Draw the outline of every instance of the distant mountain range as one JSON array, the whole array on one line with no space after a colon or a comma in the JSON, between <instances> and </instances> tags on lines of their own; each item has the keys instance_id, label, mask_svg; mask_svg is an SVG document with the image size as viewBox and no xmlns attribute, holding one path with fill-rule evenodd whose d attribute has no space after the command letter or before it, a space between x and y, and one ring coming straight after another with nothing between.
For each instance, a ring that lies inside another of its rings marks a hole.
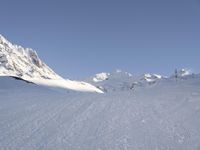
<instances>
[{"instance_id":1,"label":"distant mountain range","mask_svg":"<svg viewBox=\"0 0 200 150\"><path fill-rule=\"evenodd\" d=\"M105 92L122 91L133 90L138 87L154 85L157 81L170 79L172 78L176 78L176 77L180 79L191 75L190 72L185 69L178 70L175 77L175 73L169 77L164 76L156 74L152 74L148 73L141 75L132 75L131 73L120 71L122 70L117 70L111 73L107 73L103 72L95 75L91 77L86 79L85 81L92 84L99 88Z\"/></svg>"},{"instance_id":2,"label":"distant mountain range","mask_svg":"<svg viewBox=\"0 0 200 150\"><path fill-rule=\"evenodd\" d=\"M115 72L107 73L100 73L88 78L83 81L73 81L68 79L64 79L57 74L40 59L35 51L29 48L24 48L20 46L13 44L1 35L0 36L0 76L10 76L30 82L38 84L47 86L63 88L76 91L95 92L99 93L115 91L120 91L133 90L137 87L155 84L157 81L166 79L168 78L161 75L155 74L151 74L149 73L137 76L131 74L131 73L120 71L122 70L116 70ZM186 69L182 69L176 72L177 75L173 75L169 78L181 77L186 76L191 74Z\"/></svg>"}]
</instances>

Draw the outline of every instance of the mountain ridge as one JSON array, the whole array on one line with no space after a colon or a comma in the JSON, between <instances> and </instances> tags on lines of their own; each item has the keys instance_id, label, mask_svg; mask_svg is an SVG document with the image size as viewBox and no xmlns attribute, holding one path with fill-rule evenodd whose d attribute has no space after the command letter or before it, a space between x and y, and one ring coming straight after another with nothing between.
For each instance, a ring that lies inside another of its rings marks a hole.
<instances>
[{"instance_id":1,"label":"mountain ridge","mask_svg":"<svg viewBox=\"0 0 200 150\"><path fill-rule=\"evenodd\" d=\"M119 69L115 71L110 73L106 72L99 73L87 78L82 81L75 81L67 79L63 79L62 77L57 74L40 59L36 51L30 48L24 48L20 46L13 44L1 35L0 36L0 76L13 76L31 82L38 84L49 86L64 88L80 91L91 91L95 92L102 93L102 89L105 92L111 91L128 90L132 90L136 87L146 86L155 84L157 81L168 78L174 78L183 77L191 74L189 70L185 69L175 70L175 73L168 77L163 76L158 74L147 73L140 75L134 75L128 72L124 72Z\"/></svg>"},{"instance_id":2,"label":"mountain ridge","mask_svg":"<svg viewBox=\"0 0 200 150\"><path fill-rule=\"evenodd\" d=\"M40 84L46 86L56 87L63 88L76 91L88 92L92 92L103 93L101 90L90 84L82 81L74 81L67 79L62 78L62 77L57 74L40 59L37 54L36 51L30 48L23 48L22 46L14 45L1 35L0 36L0 76L14 76L33 83Z\"/></svg>"},{"instance_id":3,"label":"mountain ridge","mask_svg":"<svg viewBox=\"0 0 200 150\"><path fill-rule=\"evenodd\" d=\"M134 90L135 88L147 86L151 86L162 80L170 79L175 78L180 79L191 75L191 73L186 69L181 69L179 70L175 70L174 74L168 77L153 73L147 73L140 75L135 75L131 73L125 71L117 70L113 72L106 72L98 73L90 77L83 80L89 83L92 84L101 89L105 92L115 91L119 91Z\"/></svg>"}]
</instances>

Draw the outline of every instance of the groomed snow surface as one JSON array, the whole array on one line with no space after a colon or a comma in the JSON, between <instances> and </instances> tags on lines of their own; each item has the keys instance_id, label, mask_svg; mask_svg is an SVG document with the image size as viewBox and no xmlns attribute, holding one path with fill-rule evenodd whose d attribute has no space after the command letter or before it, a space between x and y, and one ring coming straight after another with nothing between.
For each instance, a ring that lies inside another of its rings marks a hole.
<instances>
[{"instance_id":1,"label":"groomed snow surface","mask_svg":"<svg viewBox=\"0 0 200 150\"><path fill-rule=\"evenodd\" d=\"M172 78L160 80L151 86L146 86L138 87L134 90L110 92L103 94L71 92L59 91L51 89L8 77L0 77L0 149L3 150L200 150L200 78L198 74L193 76L182 78L176 81Z\"/></svg>"}]
</instances>

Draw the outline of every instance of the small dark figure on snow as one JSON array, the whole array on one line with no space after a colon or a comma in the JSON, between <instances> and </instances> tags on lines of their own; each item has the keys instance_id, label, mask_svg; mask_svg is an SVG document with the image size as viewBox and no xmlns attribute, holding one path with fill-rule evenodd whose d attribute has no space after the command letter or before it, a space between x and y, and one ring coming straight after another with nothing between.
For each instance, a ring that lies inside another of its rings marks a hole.
<instances>
[{"instance_id":1,"label":"small dark figure on snow","mask_svg":"<svg viewBox=\"0 0 200 150\"><path fill-rule=\"evenodd\" d=\"M175 71L175 77L177 83L178 76L178 72L176 68Z\"/></svg>"}]
</instances>

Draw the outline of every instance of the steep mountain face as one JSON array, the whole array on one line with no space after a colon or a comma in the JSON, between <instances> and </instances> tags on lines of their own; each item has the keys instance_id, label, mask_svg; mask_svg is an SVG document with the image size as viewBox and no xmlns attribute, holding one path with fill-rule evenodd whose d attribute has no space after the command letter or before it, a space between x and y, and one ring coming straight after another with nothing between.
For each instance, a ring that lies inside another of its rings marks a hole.
<instances>
[{"instance_id":1,"label":"steep mountain face","mask_svg":"<svg viewBox=\"0 0 200 150\"><path fill-rule=\"evenodd\" d=\"M90 84L83 82L78 81L66 80L61 77L57 74L43 62L40 59L35 51L29 48L24 48L20 46L12 44L1 35L0 36L0 76L12 76L20 78L34 83L43 85L47 86L63 88L78 91L91 92L95 92L102 93L102 91L94 86Z\"/></svg>"},{"instance_id":2,"label":"steep mountain face","mask_svg":"<svg viewBox=\"0 0 200 150\"><path fill-rule=\"evenodd\" d=\"M138 76L135 76L130 73L117 70L117 71L110 73L105 73L105 72L97 74L94 76L87 79L85 80L88 82L103 90L105 92L118 91L122 91L133 90L137 87L152 85L155 83L156 83L156 81L164 79L165 78L160 75L154 74L146 74Z\"/></svg>"},{"instance_id":3,"label":"steep mountain face","mask_svg":"<svg viewBox=\"0 0 200 150\"><path fill-rule=\"evenodd\" d=\"M0 34L0 74L3 75L7 75L20 77L25 78L30 78L49 79L60 79L62 78L58 75L44 63L40 60L36 52L36 51L33 50L29 48L24 48L20 46L14 45L12 44L2 36Z\"/></svg>"}]
</instances>

